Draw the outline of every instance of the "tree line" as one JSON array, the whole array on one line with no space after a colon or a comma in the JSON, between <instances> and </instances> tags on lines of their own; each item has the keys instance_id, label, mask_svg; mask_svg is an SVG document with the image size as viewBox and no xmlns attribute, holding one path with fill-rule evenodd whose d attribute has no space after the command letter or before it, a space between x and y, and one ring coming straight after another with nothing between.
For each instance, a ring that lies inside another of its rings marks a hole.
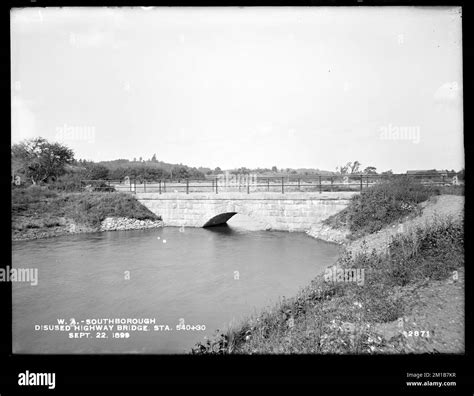
<instances>
[{"instance_id":1,"label":"tree line","mask_svg":"<svg viewBox=\"0 0 474 396\"><path fill-rule=\"evenodd\" d=\"M74 190L86 181L96 180L105 180L122 181L127 177L135 180L139 183L153 181L171 179L203 179L212 175L218 175L223 172L219 166L214 169L190 167L182 164L170 164L157 160L156 153L147 162L142 159L130 161L126 159L96 162L82 159L77 160L72 149L60 143L48 141L41 137L28 139L11 146L12 168L12 181L16 184L46 184L51 187L66 190ZM321 172L337 175L379 174L374 166L369 166L363 169L359 160L336 167L336 172L322 171L315 169L304 169L296 170L289 168L279 170L276 166L269 168L260 168L252 169L243 167L230 170L230 174L272 174L284 172L288 174L307 174ZM464 179L464 168L461 172L447 171L448 174L457 174L460 179ZM389 177L394 173L390 170L380 173L380 175Z\"/></svg>"},{"instance_id":2,"label":"tree line","mask_svg":"<svg viewBox=\"0 0 474 396\"><path fill-rule=\"evenodd\" d=\"M76 158L73 150L65 145L55 142L51 142L41 137L37 137L14 144L11 148L12 170L12 181L20 180L20 185L39 184L66 190L73 190L81 185L82 181L101 180L123 181L127 177L140 181L151 181L163 179L183 179L187 178L204 179L206 174L196 168L180 164L179 165L167 164L156 159L156 154L148 162L123 160L96 162Z\"/></svg>"}]
</instances>

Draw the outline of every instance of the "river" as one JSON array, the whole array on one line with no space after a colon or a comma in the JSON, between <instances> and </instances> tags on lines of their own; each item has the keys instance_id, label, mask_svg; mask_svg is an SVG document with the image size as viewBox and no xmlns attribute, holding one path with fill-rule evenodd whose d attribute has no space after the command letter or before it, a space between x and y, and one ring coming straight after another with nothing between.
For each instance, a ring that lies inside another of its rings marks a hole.
<instances>
[{"instance_id":1,"label":"river","mask_svg":"<svg viewBox=\"0 0 474 396\"><path fill-rule=\"evenodd\" d=\"M38 354L113 353L175 354L188 352L195 343L221 329L276 302L283 296L291 297L337 259L339 246L316 240L302 233L251 231L230 226L221 226L205 229L168 227L156 229L69 235L55 238L13 243L13 268L38 268L38 285L25 282L13 282L13 352ZM137 319L146 318L155 319L155 324L161 327L155 332L153 323L147 327L150 331L128 331L129 338L112 338L115 332L90 332L89 338L70 338L70 333L80 335L81 331L63 331L37 330L37 326L58 324L58 319L65 319L68 324L72 317L78 324L85 325L87 319ZM176 326L181 318L187 326L195 325L194 329L177 331ZM165 324L172 330L165 330Z\"/></svg>"}]
</instances>

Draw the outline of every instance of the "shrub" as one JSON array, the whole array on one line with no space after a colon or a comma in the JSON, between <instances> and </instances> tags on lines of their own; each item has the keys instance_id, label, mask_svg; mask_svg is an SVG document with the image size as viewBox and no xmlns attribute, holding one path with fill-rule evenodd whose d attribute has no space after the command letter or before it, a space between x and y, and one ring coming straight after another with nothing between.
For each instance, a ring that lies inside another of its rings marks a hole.
<instances>
[{"instance_id":1,"label":"shrub","mask_svg":"<svg viewBox=\"0 0 474 396\"><path fill-rule=\"evenodd\" d=\"M69 173L59 177L54 181L48 184L48 188L53 191L58 190L56 191L71 192L78 192L82 190L81 180L84 176L80 173Z\"/></svg>"},{"instance_id":2,"label":"shrub","mask_svg":"<svg viewBox=\"0 0 474 396\"><path fill-rule=\"evenodd\" d=\"M403 286L416 280L431 279L438 280L447 278L457 268L464 264L464 235L463 222L448 218L443 220L437 220L427 228L418 228L410 234L393 237L389 246L390 258L387 268L388 283Z\"/></svg>"},{"instance_id":3,"label":"shrub","mask_svg":"<svg viewBox=\"0 0 474 396\"><path fill-rule=\"evenodd\" d=\"M429 188L417 182L405 177L399 177L391 180L382 182L373 186L353 197L348 209L347 217L350 231L357 236L375 232L387 225L417 210L419 203L428 199L433 193Z\"/></svg>"}]
</instances>

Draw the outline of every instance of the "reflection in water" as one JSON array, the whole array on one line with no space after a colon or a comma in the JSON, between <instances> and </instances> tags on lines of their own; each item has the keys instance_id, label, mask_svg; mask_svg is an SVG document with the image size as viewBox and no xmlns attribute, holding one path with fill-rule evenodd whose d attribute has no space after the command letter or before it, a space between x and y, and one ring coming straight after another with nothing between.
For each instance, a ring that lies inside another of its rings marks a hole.
<instances>
[{"instance_id":1,"label":"reflection in water","mask_svg":"<svg viewBox=\"0 0 474 396\"><path fill-rule=\"evenodd\" d=\"M231 227L226 223L224 224L219 225L203 228L203 229L210 232L213 232L224 235L234 235L237 233L236 230Z\"/></svg>"},{"instance_id":2,"label":"reflection in water","mask_svg":"<svg viewBox=\"0 0 474 396\"><path fill-rule=\"evenodd\" d=\"M338 246L318 241L299 233L248 231L227 225L206 228L180 228L169 227L157 229L73 235L49 239L13 243L13 267L38 268L38 285L13 283L13 348L15 353L181 353L189 350L198 341L220 329L277 301L279 297L293 295L326 267L333 264L338 254ZM72 319L78 321L96 318L154 318L157 325L169 325L172 331L133 332L128 339L96 338L96 332L91 332L90 338L70 338L68 332L37 331L34 326L58 324L58 319ZM188 325L205 325L206 331L176 331L176 326L182 317Z\"/></svg>"}]
</instances>

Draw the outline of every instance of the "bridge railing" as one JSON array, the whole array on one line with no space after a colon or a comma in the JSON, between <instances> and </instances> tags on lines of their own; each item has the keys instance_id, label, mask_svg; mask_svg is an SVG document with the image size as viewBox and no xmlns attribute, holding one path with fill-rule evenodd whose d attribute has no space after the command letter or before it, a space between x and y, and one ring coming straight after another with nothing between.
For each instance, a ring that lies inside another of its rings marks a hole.
<instances>
[{"instance_id":1,"label":"bridge railing","mask_svg":"<svg viewBox=\"0 0 474 396\"><path fill-rule=\"evenodd\" d=\"M117 191L133 193L156 193L160 194L173 193L181 193L186 194L198 192L211 192L217 194L225 192L237 192L250 194L257 192L275 192L284 194L290 192L317 192L360 191L377 183L397 177L413 178L424 184L435 186L439 186L456 184L457 180L447 174L403 174L381 175L357 174L355 175L323 175L301 176L293 175L280 177L274 176L253 176L233 178L218 177L203 179L165 179L154 181L141 180L137 178L130 178L125 181L113 180L85 180L81 181L84 190L95 191Z\"/></svg>"}]
</instances>

